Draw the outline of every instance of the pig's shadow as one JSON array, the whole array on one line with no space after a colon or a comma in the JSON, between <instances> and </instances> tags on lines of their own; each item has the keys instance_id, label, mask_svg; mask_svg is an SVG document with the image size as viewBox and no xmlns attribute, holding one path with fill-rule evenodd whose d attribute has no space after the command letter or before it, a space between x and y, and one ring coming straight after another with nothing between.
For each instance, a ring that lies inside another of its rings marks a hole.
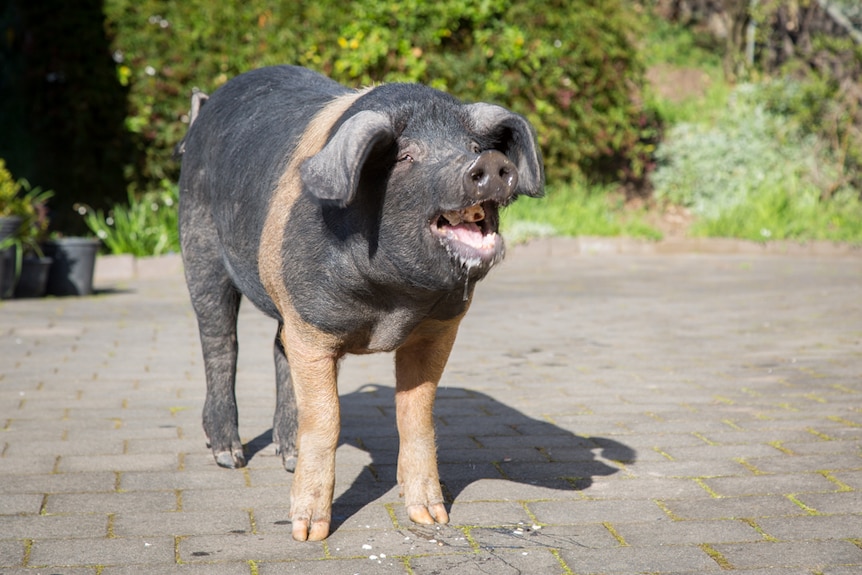
<instances>
[{"instance_id":1,"label":"pig's shadow","mask_svg":"<svg viewBox=\"0 0 862 575\"><path fill-rule=\"evenodd\" d=\"M629 464L636 460L636 450L607 438L579 436L548 421L531 418L483 393L456 387L442 387L438 390L435 412L438 446L438 462L447 506L457 499L460 493L471 484L482 479L508 480L532 486L565 490L582 490L591 486L593 476L607 476L619 472L618 468L597 459L598 454L605 461ZM333 530L358 510L387 493L396 485L398 438L395 421L394 388L367 384L355 392L341 396L342 427L339 445L349 445L368 452L372 460L355 479L346 491L339 491L333 506ZM246 445L246 455L250 459L271 442L271 430ZM340 457L350 456L342 451Z\"/></svg>"}]
</instances>

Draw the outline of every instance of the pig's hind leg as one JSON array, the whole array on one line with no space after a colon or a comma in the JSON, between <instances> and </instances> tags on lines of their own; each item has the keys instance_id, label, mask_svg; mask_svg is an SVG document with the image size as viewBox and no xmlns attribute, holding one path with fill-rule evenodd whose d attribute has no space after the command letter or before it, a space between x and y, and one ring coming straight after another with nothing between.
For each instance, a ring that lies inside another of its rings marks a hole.
<instances>
[{"instance_id":1,"label":"pig's hind leg","mask_svg":"<svg viewBox=\"0 0 862 575\"><path fill-rule=\"evenodd\" d=\"M273 420L273 441L276 447L276 453L281 454L284 467L288 472L294 472L297 461L296 439L297 429L297 412L295 395L290 375L290 369L281 339L283 324L279 324L279 328L275 338L274 347L274 354L276 381L276 408Z\"/></svg>"},{"instance_id":2,"label":"pig's hind leg","mask_svg":"<svg viewBox=\"0 0 862 575\"><path fill-rule=\"evenodd\" d=\"M224 266L211 220L202 209L195 205L182 206L180 226L185 273L193 307L197 317L202 347L207 388L203 414L203 427L216 462L221 467L234 468L246 466L246 460L238 431L238 414L235 393L235 381L238 349L237 338L237 318L241 297Z\"/></svg>"}]
</instances>

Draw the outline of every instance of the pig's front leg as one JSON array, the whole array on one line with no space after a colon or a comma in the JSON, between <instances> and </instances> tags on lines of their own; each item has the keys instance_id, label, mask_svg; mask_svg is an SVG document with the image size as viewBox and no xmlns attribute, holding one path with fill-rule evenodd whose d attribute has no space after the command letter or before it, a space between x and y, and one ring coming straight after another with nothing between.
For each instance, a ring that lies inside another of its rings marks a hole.
<instances>
[{"instance_id":1,"label":"pig's front leg","mask_svg":"<svg viewBox=\"0 0 862 575\"><path fill-rule=\"evenodd\" d=\"M339 401L337 391L337 357L308 344L303 338L285 338L285 345L296 397L298 424L297 442L298 456L291 492L290 516L292 523L292 537L299 541L317 541L325 539L329 534L335 475L335 454L339 435L340 419Z\"/></svg>"},{"instance_id":2,"label":"pig's front leg","mask_svg":"<svg viewBox=\"0 0 862 575\"><path fill-rule=\"evenodd\" d=\"M433 408L437 385L443 372L456 335L460 318L446 322L426 320L396 353L396 417L400 441L397 476L409 517L414 522L422 524L448 523L449 518L444 503L437 466Z\"/></svg>"}]
</instances>

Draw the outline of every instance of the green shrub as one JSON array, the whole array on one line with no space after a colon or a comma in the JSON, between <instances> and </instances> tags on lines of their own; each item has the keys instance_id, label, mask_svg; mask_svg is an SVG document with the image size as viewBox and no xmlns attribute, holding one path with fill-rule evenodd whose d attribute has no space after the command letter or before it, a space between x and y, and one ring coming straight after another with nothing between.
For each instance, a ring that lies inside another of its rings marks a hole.
<instances>
[{"instance_id":1,"label":"green shrub","mask_svg":"<svg viewBox=\"0 0 862 575\"><path fill-rule=\"evenodd\" d=\"M786 125L755 102L757 87L748 84L739 86L734 92L726 108L715 124L681 123L671 128L657 152L659 166L652 177L656 198L690 208L695 214L710 218L747 201L753 195L765 190L781 186L784 181L809 173L816 156L816 142L811 138L801 138L796 130Z\"/></svg>"},{"instance_id":2,"label":"green shrub","mask_svg":"<svg viewBox=\"0 0 862 575\"><path fill-rule=\"evenodd\" d=\"M652 178L657 199L689 208L699 217L692 230L693 235L742 238L762 241L782 239L809 240L862 241L862 208L857 191L846 183L841 162L819 138L800 127L805 118L794 114L780 113L770 87L748 84L737 86L723 111L713 123L680 123L668 131L666 140L656 152L660 163ZM786 106L797 105L793 99L785 98Z\"/></svg>"},{"instance_id":3,"label":"green shrub","mask_svg":"<svg viewBox=\"0 0 862 575\"><path fill-rule=\"evenodd\" d=\"M655 122L639 105L644 70L632 40L639 24L623 0L559 0L437 0L358 0L352 3L329 0L256 0L215 3L205 0L167 3L160 0L106 0L106 15L115 35L115 52L120 80L130 88L129 128L140 136L142 160L138 174L149 182L176 175L177 166L169 159L172 147L183 135L192 86L210 92L236 74L264 65L286 63L308 66L354 87L374 82L417 81L430 84L467 100L490 100L525 114L537 128L550 179L565 179L582 173L592 178L642 177L655 141Z\"/></svg>"},{"instance_id":4,"label":"green shrub","mask_svg":"<svg viewBox=\"0 0 862 575\"><path fill-rule=\"evenodd\" d=\"M138 195L134 193L133 186L129 188L128 205L121 204L106 213L102 210L94 210L85 205L76 206L88 228L100 239L111 254L131 254L137 256L159 255L179 251L178 218L178 201L177 186L166 180L162 180L160 189L151 191Z\"/></svg>"},{"instance_id":5,"label":"green shrub","mask_svg":"<svg viewBox=\"0 0 862 575\"><path fill-rule=\"evenodd\" d=\"M763 83L762 98L767 110L798 127L802 134L816 136L831 153L841 174L842 183L848 183L862 190L862 101L859 89L849 90L837 81L828 77L824 73L797 66L787 66L786 75ZM862 47L856 47L855 51L858 62L862 63ZM846 46L850 54L854 51L854 46Z\"/></svg>"},{"instance_id":6,"label":"green shrub","mask_svg":"<svg viewBox=\"0 0 862 575\"><path fill-rule=\"evenodd\" d=\"M12 175L6 167L4 158L0 158L0 217L21 216L25 208L24 199L19 195L19 191L22 187L21 182L14 179Z\"/></svg>"}]
</instances>

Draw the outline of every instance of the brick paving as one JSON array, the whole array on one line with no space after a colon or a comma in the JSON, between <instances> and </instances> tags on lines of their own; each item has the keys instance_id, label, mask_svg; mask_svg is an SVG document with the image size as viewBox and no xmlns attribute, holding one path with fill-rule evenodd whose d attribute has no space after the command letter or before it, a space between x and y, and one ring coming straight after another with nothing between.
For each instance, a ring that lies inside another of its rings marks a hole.
<instances>
[{"instance_id":1,"label":"brick paving","mask_svg":"<svg viewBox=\"0 0 862 575\"><path fill-rule=\"evenodd\" d=\"M554 574L711 573L845 575L862 573L862 258L857 251L828 255L741 253L610 254L599 246L591 256L574 240L548 240L513 249L507 261L479 286L440 389L436 412L441 470L452 523L438 528L410 524L394 485L396 448L391 356L348 357L341 370L343 429L338 455L333 535L322 543L294 543L287 518L290 480L269 442L274 395L271 341L276 325L246 304L241 314L238 388L241 432L250 460L245 470L218 469L205 446L200 420L205 387L195 323L176 261L149 263L148 279L103 282L93 298L0 301L0 575L253 574Z\"/></svg>"}]
</instances>

